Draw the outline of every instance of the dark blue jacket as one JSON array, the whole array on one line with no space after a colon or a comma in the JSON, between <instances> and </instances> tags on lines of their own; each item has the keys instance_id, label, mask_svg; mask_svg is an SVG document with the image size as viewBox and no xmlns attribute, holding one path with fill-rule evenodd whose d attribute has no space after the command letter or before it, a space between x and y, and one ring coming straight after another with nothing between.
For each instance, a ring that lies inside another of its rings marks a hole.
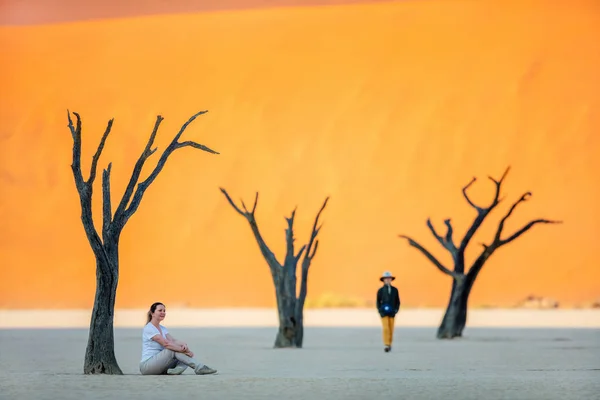
<instances>
[{"instance_id":1,"label":"dark blue jacket","mask_svg":"<svg viewBox=\"0 0 600 400\"><path fill-rule=\"evenodd\" d=\"M388 316L395 316L399 310L401 304L398 289L393 286L384 285L377 291L377 297L376 306L379 313L381 317ZM385 309L386 306L389 307L389 311Z\"/></svg>"}]
</instances>

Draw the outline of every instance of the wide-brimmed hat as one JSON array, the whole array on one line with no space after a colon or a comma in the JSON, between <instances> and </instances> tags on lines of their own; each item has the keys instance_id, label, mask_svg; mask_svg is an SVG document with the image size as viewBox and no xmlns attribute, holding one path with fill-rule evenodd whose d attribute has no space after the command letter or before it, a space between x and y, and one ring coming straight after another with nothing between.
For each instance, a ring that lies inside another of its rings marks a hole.
<instances>
[{"instance_id":1,"label":"wide-brimmed hat","mask_svg":"<svg viewBox=\"0 0 600 400\"><path fill-rule=\"evenodd\" d=\"M385 271L381 277L380 276L380 281L382 281L386 278L391 278L393 280L397 279L390 273L392 272L387 271L386 272Z\"/></svg>"}]
</instances>

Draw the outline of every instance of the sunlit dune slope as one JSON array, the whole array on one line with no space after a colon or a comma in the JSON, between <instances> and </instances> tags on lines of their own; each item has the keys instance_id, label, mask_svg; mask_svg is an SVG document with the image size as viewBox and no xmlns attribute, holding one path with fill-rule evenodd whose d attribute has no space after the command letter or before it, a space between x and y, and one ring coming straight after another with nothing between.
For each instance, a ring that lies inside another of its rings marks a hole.
<instances>
[{"instance_id":1,"label":"sunlit dune slope","mask_svg":"<svg viewBox=\"0 0 600 400\"><path fill-rule=\"evenodd\" d=\"M165 117L158 139L160 152L185 120L197 110L210 110L187 130L184 138L198 141L221 152L217 157L188 148L175 152L122 234L118 307L142 307L158 299L172 306L273 306L274 297L269 274L246 221L233 211L217 188L221 186L250 203L256 190L260 190L257 218L268 243L281 259L284 248L284 218L297 206L297 243L306 241L315 214L326 195L331 196L310 277L310 295L325 293L373 298L381 271L393 270L405 305L444 305L451 281L396 235L411 234L448 265L451 259L429 233L424 221L430 216L441 230L443 219L450 216L460 237L475 214L462 197L461 188L475 175L481 178L470 190L475 201L486 205L494 189L486 175L500 176L507 165L513 166L504 187L505 200L472 243L470 260L478 253L503 213L524 191L531 190L534 196L514 213L505 229L512 232L534 217L564 219L563 225L539 226L491 257L471 297L473 304L511 305L529 294L555 297L564 305L584 302L600 296L600 259L596 246L600 231L600 113L600 11L595 1L543 2L408 1L395 3L208 13L33 27L0 28L2 53L0 125L1 259L0 308L89 307L93 300L95 264L79 219L78 201L69 165L72 141L66 125L66 108L83 115L84 173L109 117L116 118L100 166L112 161L114 205L119 200L136 159L143 148L158 113Z\"/></svg>"}]
</instances>

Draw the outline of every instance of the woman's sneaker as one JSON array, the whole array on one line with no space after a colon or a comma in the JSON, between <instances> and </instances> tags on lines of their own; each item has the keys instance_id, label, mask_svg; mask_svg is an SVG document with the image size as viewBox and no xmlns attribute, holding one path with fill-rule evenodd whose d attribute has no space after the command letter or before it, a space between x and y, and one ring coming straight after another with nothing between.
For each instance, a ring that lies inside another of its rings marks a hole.
<instances>
[{"instance_id":1,"label":"woman's sneaker","mask_svg":"<svg viewBox=\"0 0 600 400\"><path fill-rule=\"evenodd\" d=\"M176 367L168 369L167 372L168 375L181 375L187 368L187 366L176 366Z\"/></svg>"},{"instance_id":2,"label":"woman's sneaker","mask_svg":"<svg viewBox=\"0 0 600 400\"><path fill-rule=\"evenodd\" d=\"M211 368L205 365L195 371L196 374L199 375L204 375L213 374L217 373L217 370Z\"/></svg>"}]
</instances>

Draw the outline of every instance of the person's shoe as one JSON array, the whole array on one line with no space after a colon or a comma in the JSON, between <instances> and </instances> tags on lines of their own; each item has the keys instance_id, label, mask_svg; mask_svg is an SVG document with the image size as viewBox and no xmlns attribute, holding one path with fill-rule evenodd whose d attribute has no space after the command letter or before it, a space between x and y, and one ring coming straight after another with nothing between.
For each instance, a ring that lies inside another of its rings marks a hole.
<instances>
[{"instance_id":1,"label":"person's shoe","mask_svg":"<svg viewBox=\"0 0 600 400\"><path fill-rule=\"evenodd\" d=\"M384 350L386 353L391 351L391 347L390 346L386 346L385 345Z\"/></svg>"},{"instance_id":2,"label":"person's shoe","mask_svg":"<svg viewBox=\"0 0 600 400\"><path fill-rule=\"evenodd\" d=\"M196 374L199 375L206 375L213 374L217 373L217 370L211 368L205 365L195 371Z\"/></svg>"},{"instance_id":3,"label":"person's shoe","mask_svg":"<svg viewBox=\"0 0 600 400\"><path fill-rule=\"evenodd\" d=\"M167 375L181 375L187 368L187 366L176 366L176 367L168 369L167 371Z\"/></svg>"}]
</instances>

